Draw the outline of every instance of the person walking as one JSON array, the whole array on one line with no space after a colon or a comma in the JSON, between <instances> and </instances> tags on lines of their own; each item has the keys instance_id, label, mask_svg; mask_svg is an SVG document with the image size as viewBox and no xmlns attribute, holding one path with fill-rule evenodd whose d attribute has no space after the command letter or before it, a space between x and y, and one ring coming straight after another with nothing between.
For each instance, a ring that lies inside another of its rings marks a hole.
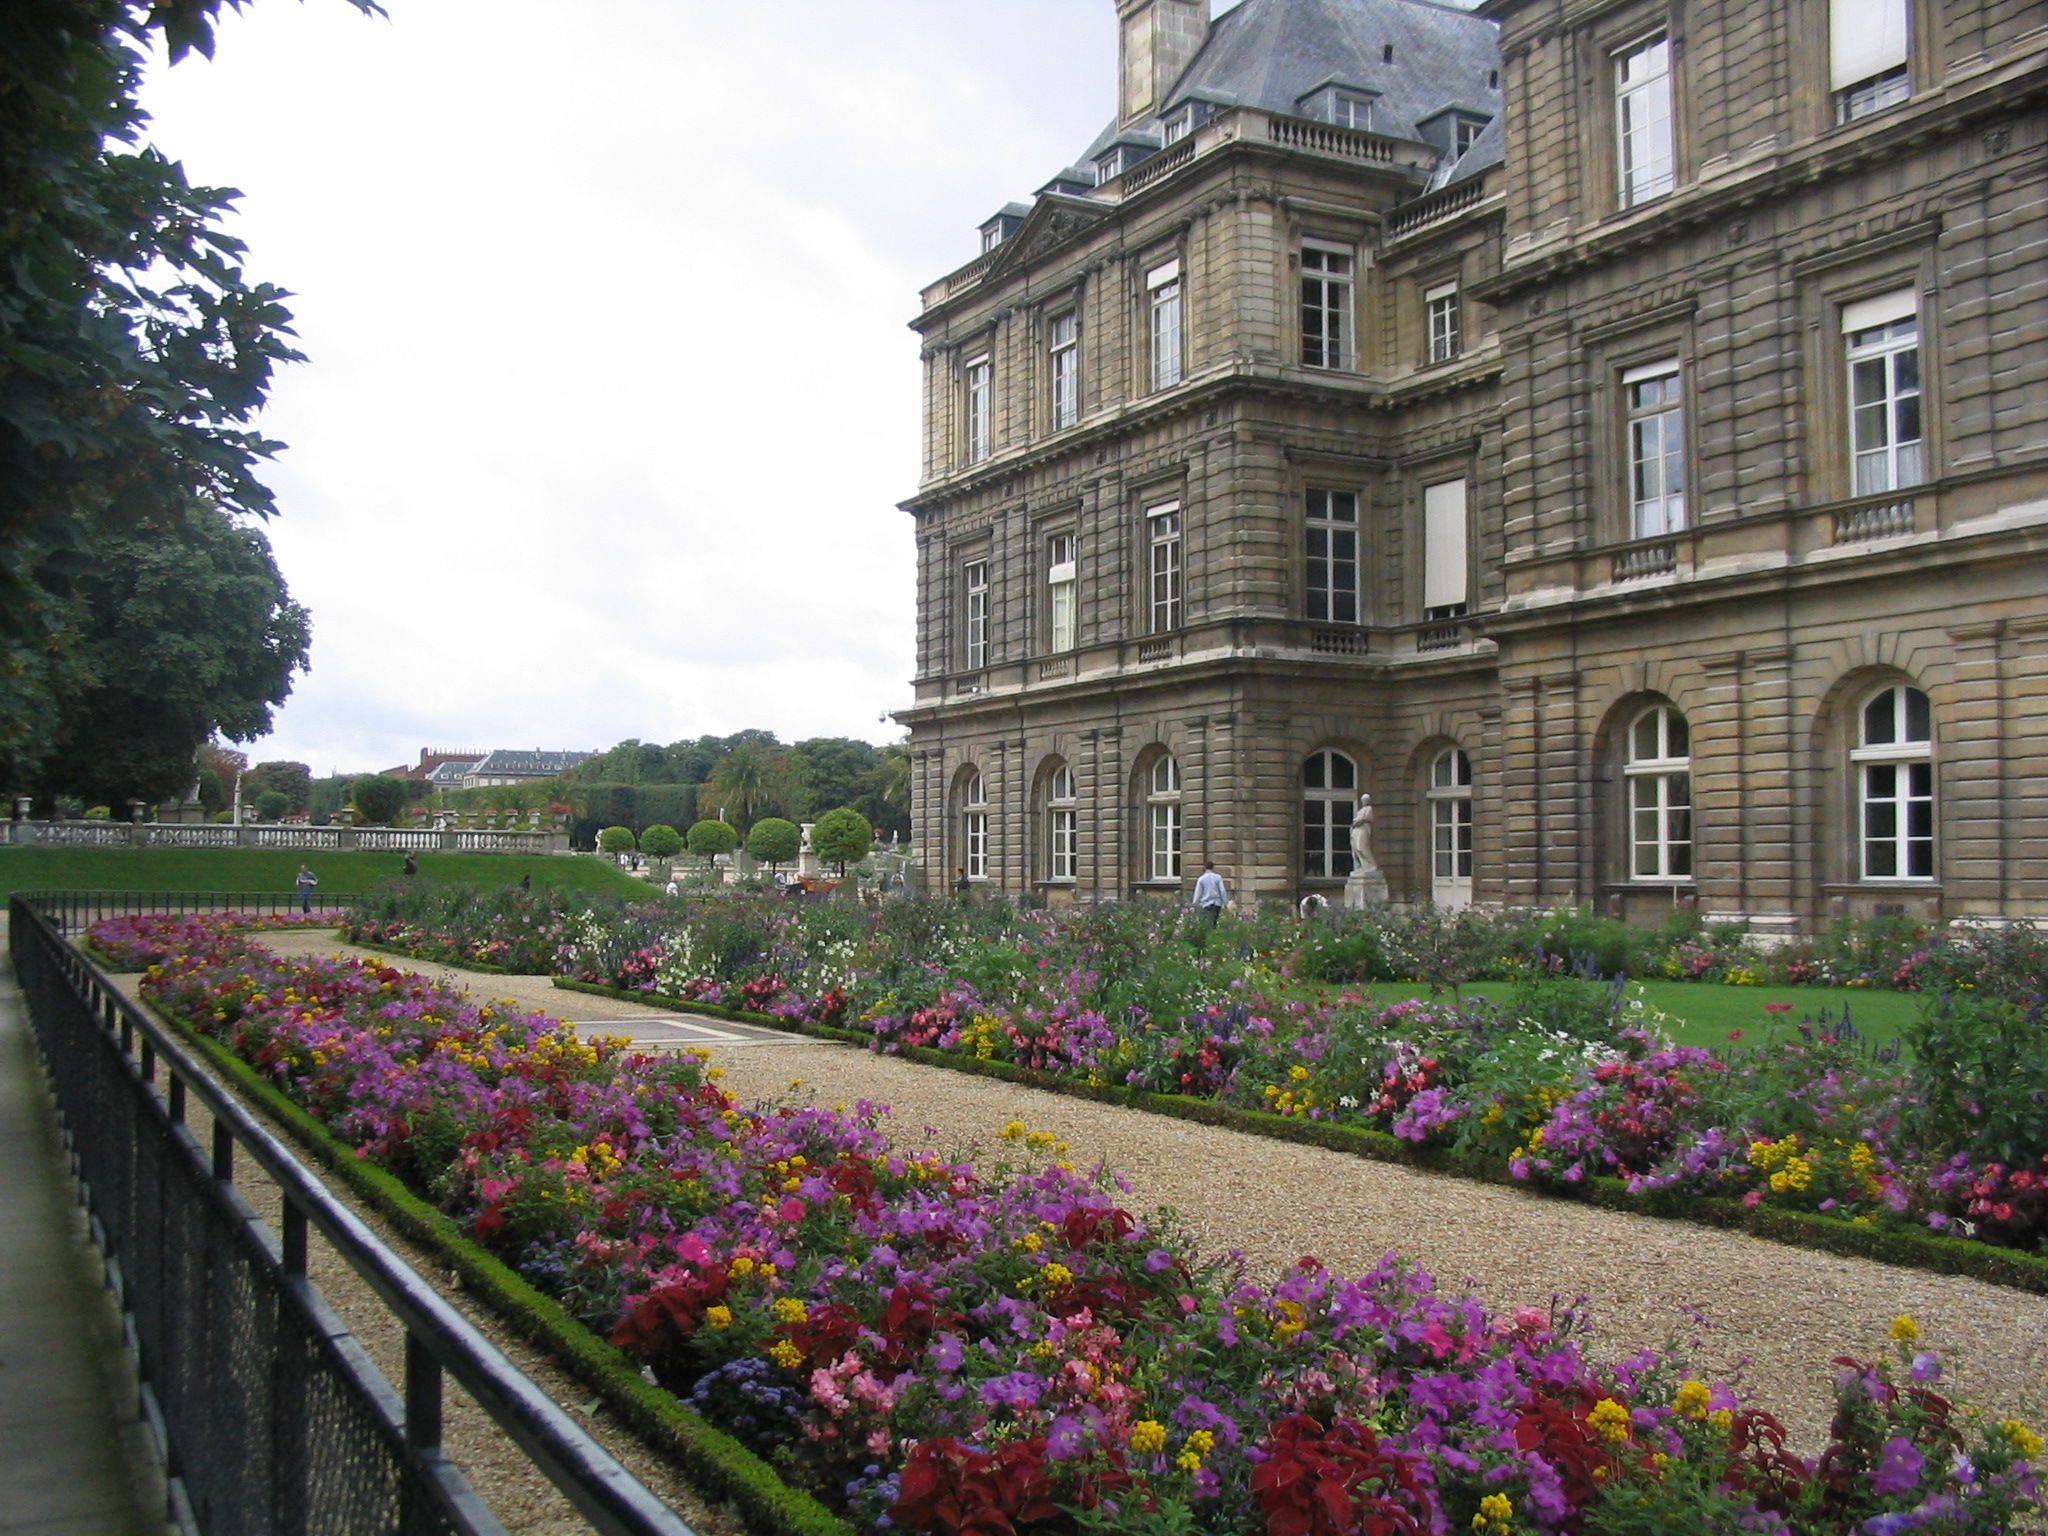
<instances>
[{"instance_id":1,"label":"person walking","mask_svg":"<svg viewBox=\"0 0 2048 1536\"><path fill-rule=\"evenodd\" d=\"M409 852L405 856L402 868L404 876L410 878L418 875L418 865L415 853Z\"/></svg>"},{"instance_id":2,"label":"person walking","mask_svg":"<svg viewBox=\"0 0 2048 1536\"><path fill-rule=\"evenodd\" d=\"M1192 898L1198 921L1205 931L1214 929L1228 900L1225 884L1212 863L1205 861L1202 875L1197 879Z\"/></svg>"},{"instance_id":3,"label":"person walking","mask_svg":"<svg viewBox=\"0 0 2048 1536\"><path fill-rule=\"evenodd\" d=\"M957 897L965 898L971 892L971 883L963 865L956 870L956 878L953 888Z\"/></svg>"},{"instance_id":4,"label":"person walking","mask_svg":"<svg viewBox=\"0 0 2048 1536\"><path fill-rule=\"evenodd\" d=\"M296 878L296 889L302 914L309 915L311 911L311 901L313 892L319 883L317 877L306 864L302 863Z\"/></svg>"}]
</instances>

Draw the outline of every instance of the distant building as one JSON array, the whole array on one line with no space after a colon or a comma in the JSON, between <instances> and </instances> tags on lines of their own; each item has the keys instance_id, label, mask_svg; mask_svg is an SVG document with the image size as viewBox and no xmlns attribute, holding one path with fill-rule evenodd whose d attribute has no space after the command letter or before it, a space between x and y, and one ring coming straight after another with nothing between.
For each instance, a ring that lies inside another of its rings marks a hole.
<instances>
[{"instance_id":1,"label":"distant building","mask_svg":"<svg viewBox=\"0 0 2048 1536\"><path fill-rule=\"evenodd\" d=\"M530 782L555 777L592 758L595 753L567 751L534 750L497 750L489 753L469 767L462 777L462 788L494 787Z\"/></svg>"},{"instance_id":2,"label":"distant building","mask_svg":"<svg viewBox=\"0 0 2048 1536\"><path fill-rule=\"evenodd\" d=\"M444 749L422 748L416 764L399 766L384 771L386 776L445 784L450 781L434 777L437 771L452 764L457 769L453 782L459 786L461 775L490 754L486 750L462 751Z\"/></svg>"}]
</instances>

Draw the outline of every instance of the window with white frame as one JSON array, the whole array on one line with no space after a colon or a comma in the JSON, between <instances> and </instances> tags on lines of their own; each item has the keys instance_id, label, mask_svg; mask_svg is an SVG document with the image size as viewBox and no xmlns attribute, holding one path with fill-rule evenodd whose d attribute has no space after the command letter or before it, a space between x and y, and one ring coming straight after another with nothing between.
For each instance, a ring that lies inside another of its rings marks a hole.
<instances>
[{"instance_id":1,"label":"window with white frame","mask_svg":"<svg viewBox=\"0 0 2048 1536\"><path fill-rule=\"evenodd\" d=\"M988 562L983 560L967 562L963 569L964 664L968 671L981 670L987 662L988 610Z\"/></svg>"},{"instance_id":2,"label":"window with white frame","mask_svg":"<svg viewBox=\"0 0 2048 1536\"><path fill-rule=\"evenodd\" d=\"M1352 323L1354 276L1354 255L1348 248L1306 243L1300 253L1301 362L1306 366L1324 369L1342 369L1352 366Z\"/></svg>"},{"instance_id":3,"label":"window with white frame","mask_svg":"<svg viewBox=\"0 0 2048 1536\"><path fill-rule=\"evenodd\" d=\"M1629 727L1624 775L1626 781L1630 848L1630 879L1642 881L1690 881L1693 876L1689 729L1683 716L1672 706L1659 704L1638 713Z\"/></svg>"},{"instance_id":4,"label":"window with white frame","mask_svg":"<svg viewBox=\"0 0 2048 1536\"><path fill-rule=\"evenodd\" d=\"M1077 642L1077 536L1070 531L1051 535L1047 542L1047 601L1049 650L1056 653L1072 650Z\"/></svg>"},{"instance_id":5,"label":"window with white frame","mask_svg":"<svg viewBox=\"0 0 2048 1536\"><path fill-rule=\"evenodd\" d=\"M1683 406L1680 369L1676 358L1628 369L1622 376L1628 446L1632 538L1659 537L1686 527Z\"/></svg>"},{"instance_id":6,"label":"window with white frame","mask_svg":"<svg viewBox=\"0 0 2048 1536\"><path fill-rule=\"evenodd\" d=\"M1667 36L1660 34L1617 51L1613 57L1619 196L1621 207L1629 208L1669 193L1675 184L1675 151L1670 44Z\"/></svg>"},{"instance_id":7,"label":"window with white frame","mask_svg":"<svg viewBox=\"0 0 2048 1536\"><path fill-rule=\"evenodd\" d=\"M1004 238L1004 230L1002 224L996 223L982 230L981 249L984 254L993 250L1001 244Z\"/></svg>"},{"instance_id":8,"label":"window with white frame","mask_svg":"<svg viewBox=\"0 0 2048 1536\"><path fill-rule=\"evenodd\" d=\"M1830 78L1838 122L1846 122L1889 108L1911 96L1910 55L1910 0L1829 0Z\"/></svg>"},{"instance_id":9,"label":"window with white frame","mask_svg":"<svg viewBox=\"0 0 2048 1536\"><path fill-rule=\"evenodd\" d=\"M1059 430L1071 427L1078 422L1079 355L1077 315L1069 311L1053 318L1050 325L1048 347L1050 368L1052 429Z\"/></svg>"},{"instance_id":10,"label":"window with white frame","mask_svg":"<svg viewBox=\"0 0 2048 1536\"><path fill-rule=\"evenodd\" d=\"M969 463L979 463L990 457L992 441L992 364L989 355L982 354L970 358L965 365L967 454Z\"/></svg>"},{"instance_id":11,"label":"window with white frame","mask_svg":"<svg viewBox=\"0 0 2048 1536\"><path fill-rule=\"evenodd\" d=\"M1425 301L1428 330L1428 358L1432 365L1452 360L1460 354L1462 346L1460 297L1457 284L1453 282L1432 287L1425 292Z\"/></svg>"},{"instance_id":12,"label":"window with white frame","mask_svg":"<svg viewBox=\"0 0 2048 1536\"><path fill-rule=\"evenodd\" d=\"M1872 495L1916 485L1924 479L1924 458L1918 296L1910 289L1845 305L1841 315L1846 359L1853 495Z\"/></svg>"},{"instance_id":13,"label":"window with white frame","mask_svg":"<svg viewBox=\"0 0 2048 1536\"><path fill-rule=\"evenodd\" d=\"M1045 799L1047 848L1047 876L1051 881L1072 883L1077 877L1078 821L1077 788L1074 772L1070 765L1061 762L1046 779Z\"/></svg>"},{"instance_id":14,"label":"window with white frame","mask_svg":"<svg viewBox=\"0 0 2048 1536\"><path fill-rule=\"evenodd\" d=\"M1341 880L1351 875L1354 863L1350 837L1352 822L1357 812L1358 766L1346 753L1326 749L1312 754L1304 764L1302 786L1303 877L1314 880Z\"/></svg>"},{"instance_id":15,"label":"window with white frame","mask_svg":"<svg viewBox=\"0 0 2048 1536\"><path fill-rule=\"evenodd\" d=\"M1122 174L1129 162L1128 152L1123 148L1119 147L1099 157L1095 162L1095 180L1097 186L1102 186Z\"/></svg>"},{"instance_id":16,"label":"window with white frame","mask_svg":"<svg viewBox=\"0 0 2048 1536\"><path fill-rule=\"evenodd\" d=\"M1179 628L1182 620L1182 536L1180 503L1168 502L1147 509L1149 593L1149 632L1156 634L1168 633Z\"/></svg>"},{"instance_id":17,"label":"window with white frame","mask_svg":"<svg viewBox=\"0 0 2048 1536\"><path fill-rule=\"evenodd\" d=\"M1433 895L1439 905L1460 904L1469 897L1473 868L1473 779L1470 759L1463 750L1452 746L1438 753L1432 763L1426 796L1430 809Z\"/></svg>"},{"instance_id":18,"label":"window with white frame","mask_svg":"<svg viewBox=\"0 0 2048 1536\"><path fill-rule=\"evenodd\" d=\"M1454 154L1461 158L1471 149L1483 132L1489 119L1459 116L1454 118L1453 129Z\"/></svg>"},{"instance_id":19,"label":"window with white frame","mask_svg":"<svg viewBox=\"0 0 2048 1536\"><path fill-rule=\"evenodd\" d=\"M1302 115L1345 128L1370 132L1374 126L1374 96L1369 93L1331 86L1316 91L1297 102Z\"/></svg>"},{"instance_id":20,"label":"window with white frame","mask_svg":"<svg viewBox=\"0 0 2048 1536\"><path fill-rule=\"evenodd\" d=\"M1152 389L1161 390L1180 384L1183 377L1182 286L1180 261L1174 260L1152 269L1147 275L1150 380Z\"/></svg>"},{"instance_id":21,"label":"window with white frame","mask_svg":"<svg viewBox=\"0 0 2048 1536\"><path fill-rule=\"evenodd\" d=\"M1427 486L1423 493L1424 616L1427 621L1440 621L1458 617L1468 612L1468 579L1466 482L1461 478Z\"/></svg>"},{"instance_id":22,"label":"window with white frame","mask_svg":"<svg viewBox=\"0 0 2048 1536\"><path fill-rule=\"evenodd\" d=\"M1156 882L1180 881L1181 876L1182 836L1181 781L1176 761L1170 754L1163 754L1153 761L1146 780L1147 879Z\"/></svg>"},{"instance_id":23,"label":"window with white frame","mask_svg":"<svg viewBox=\"0 0 2048 1536\"><path fill-rule=\"evenodd\" d=\"M1194 106L1187 105L1174 112L1163 120L1163 141L1165 146L1172 146L1189 136L1194 127Z\"/></svg>"},{"instance_id":24,"label":"window with white frame","mask_svg":"<svg viewBox=\"0 0 2048 1536\"><path fill-rule=\"evenodd\" d=\"M961 793L961 864L970 880L985 880L988 876L988 810L985 781L979 771L972 771L963 783Z\"/></svg>"},{"instance_id":25,"label":"window with white frame","mask_svg":"<svg viewBox=\"0 0 2048 1536\"><path fill-rule=\"evenodd\" d=\"M1360 621L1358 496L1355 492L1310 488L1306 493L1305 542L1306 617L1315 622L1354 624Z\"/></svg>"},{"instance_id":26,"label":"window with white frame","mask_svg":"<svg viewBox=\"0 0 2048 1536\"><path fill-rule=\"evenodd\" d=\"M1903 684L1886 687L1866 702L1861 713L1857 743L1850 753L1858 790L1862 879L1868 880L1933 880L1935 873L1934 786L1933 738L1930 700L1922 690Z\"/></svg>"}]
</instances>

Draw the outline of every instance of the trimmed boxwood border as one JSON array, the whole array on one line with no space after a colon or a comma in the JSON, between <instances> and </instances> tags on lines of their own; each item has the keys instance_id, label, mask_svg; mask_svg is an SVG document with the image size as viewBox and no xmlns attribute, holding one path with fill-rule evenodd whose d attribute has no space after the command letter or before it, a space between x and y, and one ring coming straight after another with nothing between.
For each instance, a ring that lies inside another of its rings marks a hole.
<instances>
[{"instance_id":1,"label":"trimmed boxwood border","mask_svg":"<svg viewBox=\"0 0 2048 1536\"><path fill-rule=\"evenodd\" d=\"M440 964L481 973L502 976L527 976L535 974L467 959L445 959L439 956L419 953L388 945L349 938L345 927L335 929L336 936L351 947L411 961L416 964Z\"/></svg>"},{"instance_id":2,"label":"trimmed boxwood border","mask_svg":"<svg viewBox=\"0 0 2048 1536\"><path fill-rule=\"evenodd\" d=\"M1909 1231L1859 1226L1848 1218L1767 1206L1745 1207L1738 1199L1670 1191L1635 1194L1618 1178L1595 1174L1576 1184L1514 1180L1506 1161L1411 1143L1372 1128L1296 1119L1205 1100L1114 1085L1098 1086L997 1061L983 1061L928 1047L900 1046L886 1054L909 1061L1071 1097L1113 1105L1580 1202L1615 1211L1690 1222L1745 1233L1792 1246L1970 1278L2048 1296L2048 1257L1992 1244ZM831 1041L872 1047L877 1037L870 1032L809 1023L745 1010L555 977L557 988L708 1015Z\"/></svg>"},{"instance_id":3,"label":"trimmed boxwood border","mask_svg":"<svg viewBox=\"0 0 2048 1536\"><path fill-rule=\"evenodd\" d=\"M668 1390L648 1382L622 1351L595 1333L489 1251L464 1234L456 1222L416 1194L394 1174L366 1160L232 1051L179 1017L146 1001L152 1013L197 1050L211 1067L398 1230L453 1270L464 1287L516 1333L597 1394L600 1401L655 1451L672 1457L701 1492L730 1501L751 1529L765 1536L852 1536L852 1528L809 1494L788 1484L765 1459L693 1411Z\"/></svg>"}]
</instances>

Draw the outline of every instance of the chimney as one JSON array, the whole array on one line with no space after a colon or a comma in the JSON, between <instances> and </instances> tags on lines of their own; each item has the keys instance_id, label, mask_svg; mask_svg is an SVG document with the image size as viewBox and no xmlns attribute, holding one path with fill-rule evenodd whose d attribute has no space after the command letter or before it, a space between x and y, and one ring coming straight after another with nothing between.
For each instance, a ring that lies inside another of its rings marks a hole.
<instances>
[{"instance_id":1,"label":"chimney","mask_svg":"<svg viewBox=\"0 0 2048 1536\"><path fill-rule=\"evenodd\" d=\"M1120 98L1119 125L1126 128L1165 107L1166 94L1202 47L1211 23L1211 0L1116 0L1120 25Z\"/></svg>"}]
</instances>

